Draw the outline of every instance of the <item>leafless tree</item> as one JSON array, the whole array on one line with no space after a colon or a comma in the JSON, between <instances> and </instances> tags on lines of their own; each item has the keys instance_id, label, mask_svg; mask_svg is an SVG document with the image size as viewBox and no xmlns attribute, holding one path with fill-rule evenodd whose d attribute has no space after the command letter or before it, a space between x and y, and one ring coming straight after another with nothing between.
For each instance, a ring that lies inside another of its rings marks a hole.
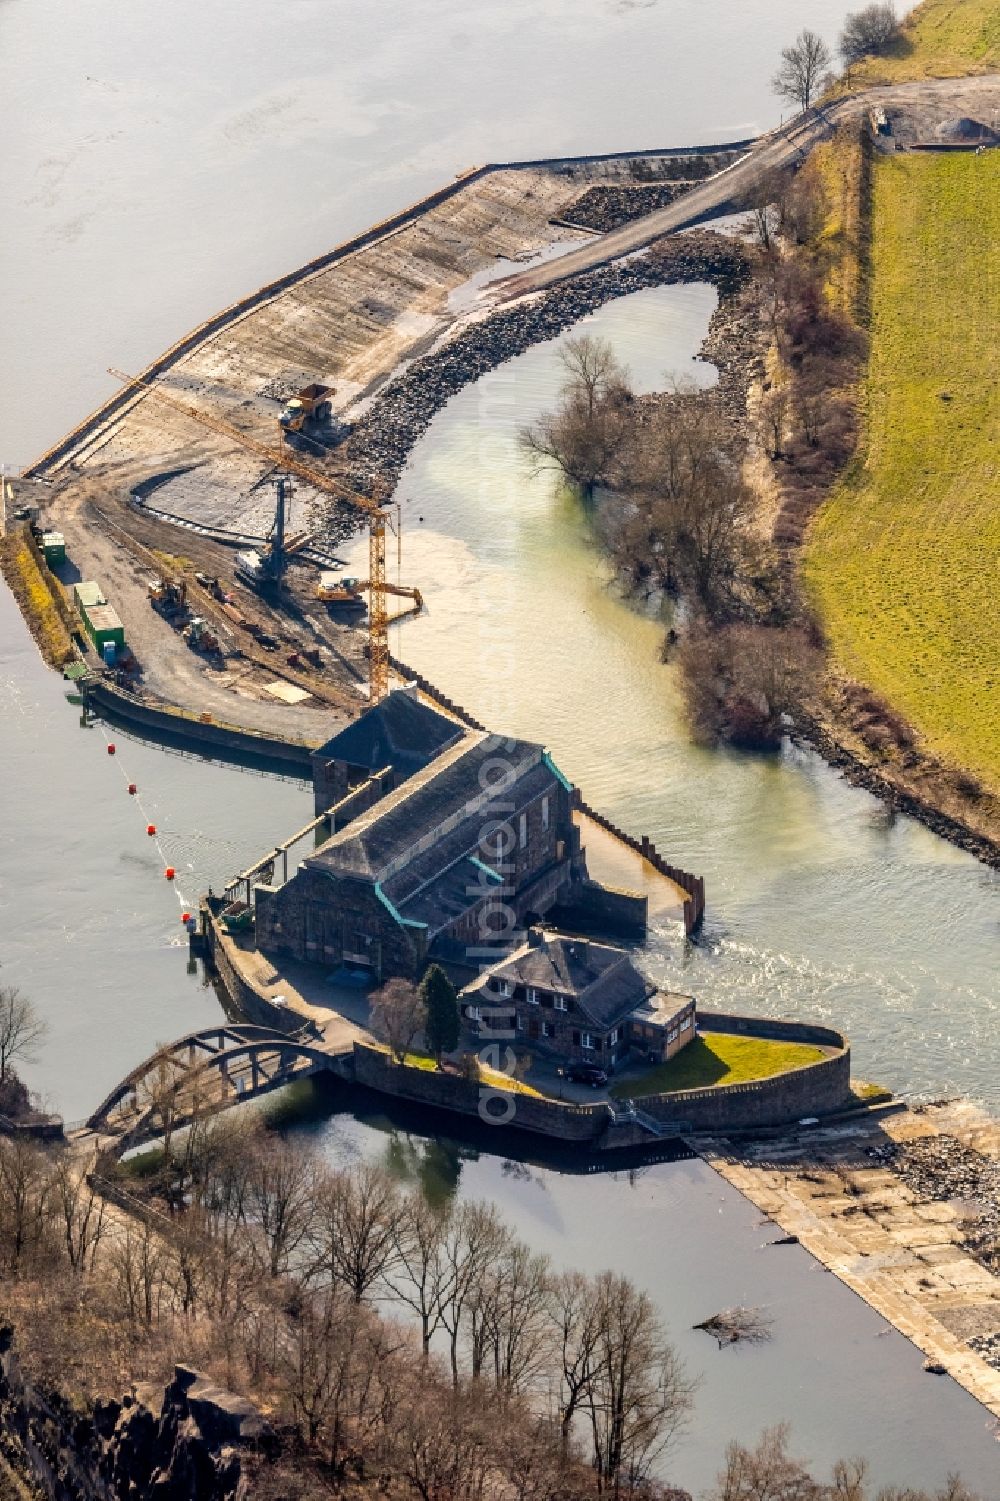
<instances>
[{"instance_id":1,"label":"leafless tree","mask_svg":"<svg viewBox=\"0 0 1000 1501\"><path fill-rule=\"evenodd\" d=\"M450 1366L454 1386L459 1383L459 1338L468 1312L475 1299L481 1282L504 1247L508 1234L492 1205L464 1202L455 1209L444 1224L440 1259L441 1275L438 1294L438 1321L447 1334Z\"/></svg>"},{"instance_id":2,"label":"leafless tree","mask_svg":"<svg viewBox=\"0 0 1000 1501\"><path fill-rule=\"evenodd\" d=\"M247 1217L259 1231L263 1244L266 1269L272 1278L285 1274L310 1231L313 1214L316 1165L310 1154L296 1143L261 1132L251 1147L246 1190Z\"/></svg>"},{"instance_id":3,"label":"leafless tree","mask_svg":"<svg viewBox=\"0 0 1000 1501\"><path fill-rule=\"evenodd\" d=\"M92 1266L99 1249L105 1230L105 1200L93 1191L79 1162L65 1154L56 1159L52 1171L52 1196L55 1212L61 1224L64 1247L69 1265L75 1272L82 1273Z\"/></svg>"},{"instance_id":4,"label":"leafless tree","mask_svg":"<svg viewBox=\"0 0 1000 1501\"><path fill-rule=\"evenodd\" d=\"M549 1315L552 1327L555 1352L555 1397L563 1450L568 1454L574 1422L582 1410L596 1367L600 1345L601 1316L600 1299L596 1283L582 1274L570 1271L559 1274L551 1279L549 1286Z\"/></svg>"},{"instance_id":5,"label":"leafless tree","mask_svg":"<svg viewBox=\"0 0 1000 1501\"><path fill-rule=\"evenodd\" d=\"M47 1025L39 1015L33 1003L14 986L2 986L0 990L0 1086L5 1082L14 1061L34 1061L36 1047L47 1033Z\"/></svg>"},{"instance_id":6,"label":"leafless tree","mask_svg":"<svg viewBox=\"0 0 1000 1501\"><path fill-rule=\"evenodd\" d=\"M809 29L803 29L792 44L781 50L781 64L772 81L772 88L775 93L803 111L808 110L817 92L820 81L830 66L832 59L830 51L823 39Z\"/></svg>"},{"instance_id":7,"label":"leafless tree","mask_svg":"<svg viewBox=\"0 0 1000 1501\"><path fill-rule=\"evenodd\" d=\"M548 1258L533 1253L524 1243L508 1235L498 1253L491 1257L479 1277L468 1304L473 1375L478 1378L491 1373L498 1392L505 1398L524 1393L539 1378L552 1349Z\"/></svg>"},{"instance_id":8,"label":"leafless tree","mask_svg":"<svg viewBox=\"0 0 1000 1501\"><path fill-rule=\"evenodd\" d=\"M419 1321L422 1351L425 1357L429 1356L431 1341L441 1322L441 1301L447 1279L445 1245L448 1217L433 1210L421 1196L412 1193L403 1200L401 1212L395 1223L395 1256L391 1268L387 1271L386 1280L392 1294L413 1311Z\"/></svg>"},{"instance_id":9,"label":"leafless tree","mask_svg":"<svg viewBox=\"0 0 1000 1501\"><path fill-rule=\"evenodd\" d=\"M368 1297L394 1264L397 1253L397 1222L402 1212L400 1192L390 1177L379 1167L365 1164L350 1170L330 1174L320 1179L316 1196L316 1211L310 1223L309 1241L313 1256L313 1274L346 1287L355 1303L359 1303Z\"/></svg>"},{"instance_id":10,"label":"leafless tree","mask_svg":"<svg viewBox=\"0 0 1000 1501\"><path fill-rule=\"evenodd\" d=\"M167 1252L164 1242L147 1221L128 1218L111 1244L110 1261L121 1304L130 1325L150 1329L159 1321L166 1284Z\"/></svg>"},{"instance_id":11,"label":"leafless tree","mask_svg":"<svg viewBox=\"0 0 1000 1501\"><path fill-rule=\"evenodd\" d=\"M884 52L899 34L899 21L892 0L877 0L857 11L848 14L839 39L839 52L848 69L867 55L876 55Z\"/></svg>"},{"instance_id":12,"label":"leafless tree","mask_svg":"<svg viewBox=\"0 0 1000 1501\"><path fill-rule=\"evenodd\" d=\"M10 1274L19 1275L27 1263L41 1251L46 1239L51 1205L52 1183L50 1163L44 1154L31 1143L16 1137L12 1139L0 1138L0 1258Z\"/></svg>"},{"instance_id":13,"label":"leafless tree","mask_svg":"<svg viewBox=\"0 0 1000 1501\"><path fill-rule=\"evenodd\" d=\"M392 978L371 999L371 1022L374 1033L387 1044L391 1054L397 1063L402 1064L425 1026L426 1010L417 988L402 978Z\"/></svg>"},{"instance_id":14,"label":"leafless tree","mask_svg":"<svg viewBox=\"0 0 1000 1501\"><path fill-rule=\"evenodd\" d=\"M632 399L627 377L609 342L586 335L568 340L559 356L567 373L557 407L520 433L520 446L534 471L553 464L590 500L599 484L607 482L629 436L628 410Z\"/></svg>"},{"instance_id":15,"label":"leafless tree","mask_svg":"<svg viewBox=\"0 0 1000 1501\"><path fill-rule=\"evenodd\" d=\"M687 1377L675 1350L665 1337L653 1301L625 1278L606 1272L597 1279L597 1337L584 1403L593 1441L593 1459L600 1494L617 1498L634 1494L684 1424L692 1404L693 1384Z\"/></svg>"},{"instance_id":16,"label":"leafless tree","mask_svg":"<svg viewBox=\"0 0 1000 1501\"><path fill-rule=\"evenodd\" d=\"M697 738L710 743L721 737L748 749L774 749L780 744L783 731L782 716L793 713L812 691L822 667L821 655L802 629L733 624L714 631L691 631L677 654L689 710Z\"/></svg>"}]
</instances>

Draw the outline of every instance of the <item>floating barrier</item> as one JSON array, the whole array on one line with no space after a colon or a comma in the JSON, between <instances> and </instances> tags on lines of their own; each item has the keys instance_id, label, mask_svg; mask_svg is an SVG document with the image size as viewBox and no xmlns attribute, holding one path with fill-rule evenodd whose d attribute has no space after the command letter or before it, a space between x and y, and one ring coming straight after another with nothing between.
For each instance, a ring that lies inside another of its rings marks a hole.
<instances>
[{"instance_id":1,"label":"floating barrier","mask_svg":"<svg viewBox=\"0 0 1000 1501\"><path fill-rule=\"evenodd\" d=\"M137 794L138 789L137 784L133 783L128 783L128 791L129 795L133 796Z\"/></svg>"},{"instance_id":2,"label":"floating barrier","mask_svg":"<svg viewBox=\"0 0 1000 1501\"><path fill-rule=\"evenodd\" d=\"M107 754L111 756L115 755L116 751L116 747L114 743L109 743L107 746Z\"/></svg>"},{"instance_id":3,"label":"floating barrier","mask_svg":"<svg viewBox=\"0 0 1000 1501\"><path fill-rule=\"evenodd\" d=\"M151 837L155 836L157 831L155 824L151 823L147 825L146 830L147 835Z\"/></svg>"},{"instance_id":4,"label":"floating barrier","mask_svg":"<svg viewBox=\"0 0 1000 1501\"><path fill-rule=\"evenodd\" d=\"M168 866L165 871L165 878L169 881L173 881L175 878L175 869Z\"/></svg>"}]
</instances>

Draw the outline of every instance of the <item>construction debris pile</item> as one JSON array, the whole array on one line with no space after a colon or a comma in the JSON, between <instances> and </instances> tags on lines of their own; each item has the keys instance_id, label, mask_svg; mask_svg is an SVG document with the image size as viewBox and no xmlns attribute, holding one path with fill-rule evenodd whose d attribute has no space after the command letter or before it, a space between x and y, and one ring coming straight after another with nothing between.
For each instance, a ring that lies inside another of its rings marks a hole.
<instances>
[{"instance_id":1,"label":"construction debris pile","mask_svg":"<svg viewBox=\"0 0 1000 1501\"><path fill-rule=\"evenodd\" d=\"M956 1202L961 1206L962 1248L991 1271L1000 1271L1000 1163L966 1146L955 1137L943 1134L916 1140L905 1144L889 1143L868 1148L868 1157L897 1173L915 1195L924 1200Z\"/></svg>"},{"instance_id":2,"label":"construction debris pile","mask_svg":"<svg viewBox=\"0 0 1000 1501\"><path fill-rule=\"evenodd\" d=\"M594 185L582 194L562 215L562 222L604 233L655 211L668 207L694 185L689 182L670 182L637 186L611 185Z\"/></svg>"},{"instance_id":3,"label":"construction debris pile","mask_svg":"<svg viewBox=\"0 0 1000 1501\"><path fill-rule=\"evenodd\" d=\"M673 283L712 282L723 294L735 292L748 279L748 253L736 242L708 230L660 242L647 254L577 276L533 301L520 302L470 326L437 351L413 363L387 387L355 427L347 445L351 486L367 494L378 479L394 486L413 446L437 413L457 391L538 343L550 340L608 301L645 289Z\"/></svg>"}]
</instances>

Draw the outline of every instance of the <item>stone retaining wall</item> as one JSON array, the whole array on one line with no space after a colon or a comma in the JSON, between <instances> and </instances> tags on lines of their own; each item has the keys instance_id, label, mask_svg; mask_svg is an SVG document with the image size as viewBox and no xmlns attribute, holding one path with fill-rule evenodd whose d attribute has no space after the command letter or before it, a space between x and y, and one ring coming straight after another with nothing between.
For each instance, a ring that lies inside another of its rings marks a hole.
<instances>
[{"instance_id":1,"label":"stone retaining wall","mask_svg":"<svg viewBox=\"0 0 1000 1501\"><path fill-rule=\"evenodd\" d=\"M223 932L216 919L216 913L224 905L221 899L203 898L200 904L201 931L207 957L215 970L231 1002L248 1022L284 1033L298 1032L302 1025L302 1017L285 1009L276 1007L244 978L229 957Z\"/></svg>"}]
</instances>

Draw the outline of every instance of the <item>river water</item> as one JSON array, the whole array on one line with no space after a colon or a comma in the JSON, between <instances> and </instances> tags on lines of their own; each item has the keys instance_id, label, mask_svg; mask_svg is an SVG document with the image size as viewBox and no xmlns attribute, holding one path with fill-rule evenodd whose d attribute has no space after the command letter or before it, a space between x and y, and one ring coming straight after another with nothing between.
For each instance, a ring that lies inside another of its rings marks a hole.
<instances>
[{"instance_id":1,"label":"river water","mask_svg":"<svg viewBox=\"0 0 1000 1501\"><path fill-rule=\"evenodd\" d=\"M250 290L331 247L477 162L740 138L778 122L779 106L767 87L780 47L806 24L833 41L852 0L544 0L356 0L213 0L86 0L0 0L0 54L4 74L0 257L0 461L22 467L116 388L105 367L139 368L189 328Z\"/></svg>"},{"instance_id":2,"label":"river water","mask_svg":"<svg viewBox=\"0 0 1000 1501\"><path fill-rule=\"evenodd\" d=\"M767 85L778 46L804 24L833 37L851 0L586 0L384 3L377 27L362 0L297 0L279 12L261 1L153 6L122 0L0 0L0 47L5 65L4 233L1 239L0 461L22 465L108 392L105 365L138 366L212 310L343 238L478 159L691 142L750 133L777 118ZM905 819L887 828L875 805L802 752L765 760L692 750L682 727L673 675L658 662L662 626L625 608L608 588L581 512L549 482L525 476L514 449L515 428L551 400L559 376L551 348L540 348L459 396L433 424L406 474L407 571L426 591L428 614L402 632L399 650L487 721L546 741L591 800L708 879L710 914L703 943L688 949L668 927L651 935L649 967L715 1002L829 1018L851 1029L861 1069L905 1089L969 1091L997 1104L991 1031L996 1009L997 883L988 873ZM0 837L1 978L30 992L52 1027L28 1080L72 1120L159 1042L219 1016L215 996L188 966L179 913L303 821L311 802L302 787L168 754L124 737L81 728L60 680L43 669L7 592L0 588L0 744L5 772ZM824 1461L845 1449L869 1452L881 1477L925 1482L958 1465L986 1495L995 1495L996 1452L981 1410L948 1381L923 1377L917 1354L796 1248L764 1252L756 1213L697 1163L662 1164L635 1178L577 1178L344 1114L315 1129L328 1153L385 1155L432 1190L494 1196L532 1243L573 1265L622 1267L655 1291L687 1358L705 1377L677 1479L702 1485L726 1436L790 1417L801 1449ZM690 372L713 301L709 290L684 287L608 308L597 317L642 386L658 386L666 368ZM684 1333L694 1317L738 1301L768 1304L776 1320L770 1346L716 1355L704 1337Z\"/></svg>"}]
</instances>

